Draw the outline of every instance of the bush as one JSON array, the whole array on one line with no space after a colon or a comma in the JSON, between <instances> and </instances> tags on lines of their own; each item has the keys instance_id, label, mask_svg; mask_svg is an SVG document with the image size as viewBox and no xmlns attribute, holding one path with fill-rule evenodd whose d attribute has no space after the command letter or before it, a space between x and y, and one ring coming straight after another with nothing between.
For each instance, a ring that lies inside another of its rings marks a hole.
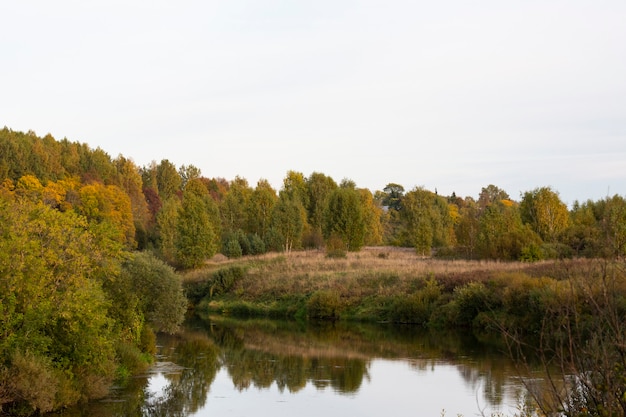
<instances>
[{"instance_id":1,"label":"bush","mask_svg":"<svg viewBox=\"0 0 626 417\"><path fill-rule=\"evenodd\" d=\"M390 307L389 319L394 322L401 323L408 323L426 325L429 321L432 313L441 296L441 287L433 278L426 281L425 286L409 296L403 295L397 296Z\"/></svg>"},{"instance_id":2,"label":"bush","mask_svg":"<svg viewBox=\"0 0 626 417\"><path fill-rule=\"evenodd\" d=\"M340 318L341 305L340 296L336 291L328 290L319 290L311 295L306 305L307 315L309 318L326 320L336 320Z\"/></svg>"},{"instance_id":3,"label":"bush","mask_svg":"<svg viewBox=\"0 0 626 417\"><path fill-rule=\"evenodd\" d=\"M473 326L475 318L481 313L490 313L498 304L493 292L482 283L478 282L471 282L461 287L455 288L453 296L452 307L455 312L455 325L463 327L469 327Z\"/></svg>"},{"instance_id":4,"label":"bush","mask_svg":"<svg viewBox=\"0 0 626 417\"><path fill-rule=\"evenodd\" d=\"M141 312L156 331L174 332L182 322L187 309L187 300L183 292L181 279L171 267L147 252L140 252L124 263L121 276L119 281L130 285L130 290L138 299L138 306Z\"/></svg>"},{"instance_id":5,"label":"bush","mask_svg":"<svg viewBox=\"0 0 626 417\"><path fill-rule=\"evenodd\" d=\"M347 258L347 249L346 245L343 241L340 236L334 235L330 236L326 243L326 256L329 258Z\"/></svg>"},{"instance_id":6,"label":"bush","mask_svg":"<svg viewBox=\"0 0 626 417\"><path fill-rule=\"evenodd\" d=\"M265 244L261 238L258 234L254 233L248 235L249 247L249 255L259 255L265 253L267 249Z\"/></svg>"},{"instance_id":7,"label":"bush","mask_svg":"<svg viewBox=\"0 0 626 417\"><path fill-rule=\"evenodd\" d=\"M232 236L227 239L222 250L222 253L229 258L239 258L243 255L243 251L239 241L236 236Z\"/></svg>"}]
</instances>

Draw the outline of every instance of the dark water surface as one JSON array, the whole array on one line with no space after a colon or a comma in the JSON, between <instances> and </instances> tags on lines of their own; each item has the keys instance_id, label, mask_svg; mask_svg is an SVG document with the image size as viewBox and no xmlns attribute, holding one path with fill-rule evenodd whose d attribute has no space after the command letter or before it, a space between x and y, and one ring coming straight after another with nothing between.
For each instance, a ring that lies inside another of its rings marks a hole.
<instances>
[{"instance_id":1,"label":"dark water surface","mask_svg":"<svg viewBox=\"0 0 626 417\"><path fill-rule=\"evenodd\" d=\"M477 340L474 336L455 333L435 333L412 327L381 326L354 324L325 324L319 325L263 320L240 321L218 317L190 320L178 335L160 335L158 361L148 374L134 378L125 387L117 389L108 399L63 412L63 416L292 416L427 416L488 415L499 412L509 415L515 414L526 391L513 364L503 352L504 347L493 341Z\"/></svg>"}]
</instances>

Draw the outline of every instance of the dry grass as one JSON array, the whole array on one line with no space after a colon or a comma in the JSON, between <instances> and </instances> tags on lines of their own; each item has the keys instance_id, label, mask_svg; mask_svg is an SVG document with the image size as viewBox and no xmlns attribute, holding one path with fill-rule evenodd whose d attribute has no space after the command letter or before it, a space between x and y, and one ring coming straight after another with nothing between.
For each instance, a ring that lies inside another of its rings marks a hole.
<instances>
[{"instance_id":1,"label":"dry grass","mask_svg":"<svg viewBox=\"0 0 626 417\"><path fill-rule=\"evenodd\" d=\"M518 262L465 260L446 260L419 256L411 249L388 247L369 247L357 252L349 252L346 258L330 258L322 251L301 251L289 253L273 253L233 260L211 260L204 269L190 272L183 277L185 281L199 281L205 279L215 270L230 266L242 265L247 268L246 277L234 288L234 293L242 300L274 299L330 289L339 293L343 299L406 294L423 287L425 280L435 277L447 292L468 282L488 280L499 274L522 272L531 276L554 276L555 271L563 271L563 262L575 263L580 261L544 261L531 264Z\"/></svg>"}]
</instances>

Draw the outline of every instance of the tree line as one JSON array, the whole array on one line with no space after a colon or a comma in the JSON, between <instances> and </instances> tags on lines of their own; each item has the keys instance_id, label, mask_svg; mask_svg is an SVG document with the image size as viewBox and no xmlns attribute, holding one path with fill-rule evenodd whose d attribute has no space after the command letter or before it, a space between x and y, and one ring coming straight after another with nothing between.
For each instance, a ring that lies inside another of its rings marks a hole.
<instances>
[{"instance_id":1,"label":"tree line","mask_svg":"<svg viewBox=\"0 0 626 417\"><path fill-rule=\"evenodd\" d=\"M447 196L419 187L406 191L401 184L390 183L382 190L372 192L345 178L339 183L323 173L313 172L308 176L296 171L287 172L280 190L276 190L264 179L252 187L245 178L237 177L229 181L219 177L207 178L193 165L176 166L167 159L141 167L121 155L114 159L103 151L64 139L56 142L50 135L40 138L33 133L13 132L5 127L0 133L0 177L5 191L39 201L62 212L73 211L96 224L117 243L128 250L150 250L167 263L178 268L195 268L218 252L230 257L307 248L321 248L356 251L367 245L388 245L412 247L420 254L477 259L532 260L561 257L602 257L623 255L626 245L626 199L617 195L597 201L575 202L569 210L556 191L546 186L524 192L517 201L493 184L481 188L478 198Z\"/></svg>"}]
</instances>

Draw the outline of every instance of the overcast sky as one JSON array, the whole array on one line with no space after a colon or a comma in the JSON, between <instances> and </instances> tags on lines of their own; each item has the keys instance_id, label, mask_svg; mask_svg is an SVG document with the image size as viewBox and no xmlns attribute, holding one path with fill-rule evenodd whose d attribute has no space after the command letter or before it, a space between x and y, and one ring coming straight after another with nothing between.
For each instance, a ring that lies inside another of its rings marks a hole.
<instances>
[{"instance_id":1,"label":"overcast sky","mask_svg":"<svg viewBox=\"0 0 626 417\"><path fill-rule=\"evenodd\" d=\"M279 189L288 170L325 173L338 181L349 177L360 187L379 191L389 182L402 184L407 191L418 185L443 194L477 197L482 187L495 183L517 200L522 192L549 185L568 203L626 193L626 0L375 1L371 0L239 0L117 1L20 0L0 2L0 126L87 143L116 157L119 153L142 165L167 158L176 165L195 164L206 177L245 177L253 187L263 177Z\"/></svg>"}]
</instances>

